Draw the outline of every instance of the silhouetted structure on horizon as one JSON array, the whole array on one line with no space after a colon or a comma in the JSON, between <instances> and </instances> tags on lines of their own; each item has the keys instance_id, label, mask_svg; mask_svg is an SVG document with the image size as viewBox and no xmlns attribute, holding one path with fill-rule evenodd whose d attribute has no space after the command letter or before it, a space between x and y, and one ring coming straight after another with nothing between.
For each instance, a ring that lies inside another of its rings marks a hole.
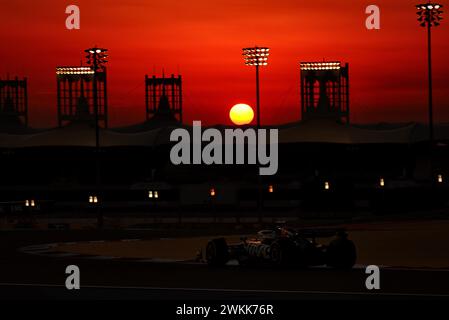
<instances>
[{"instance_id":1,"label":"silhouetted structure on horizon","mask_svg":"<svg viewBox=\"0 0 449 320\"><path fill-rule=\"evenodd\" d=\"M27 83L27 79L19 80L18 77L12 80L8 79L4 80L0 80L0 123L2 127L17 127L28 126L28 106Z\"/></svg>"},{"instance_id":2,"label":"silhouetted structure on horizon","mask_svg":"<svg viewBox=\"0 0 449 320\"><path fill-rule=\"evenodd\" d=\"M94 71L89 67L74 67L69 66L67 67L56 67L57 85L57 96L58 124L61 128L66 122L83 121L95 123L95 114L93 96L93 87ZM108 112L107 83L106 70L96 72L97 82L98 119L106 129L108 126Z\"/></svg>"},{"instance_id":3,"label":"silhouetted structure on horizon","mask_svg":"<svg viewBox=\"0 0 449 320\"><path fill-rule=\"evenodd\" d=\"M332 118L342 123L349 124L350 120L349 99L349 65L342 66L340 62L301 62L300 66L301 72L301 103L302 119L306 120L314 118Z\"/></svg>"},{"instance_id":4,"label":"silhouetted structure on horizon","mask_svg":"<svg viewBox=\"0 0 449 320\"><path fill-rule=\"evenodd\" d=\"M156 116L164 118L174 117L178 122L182 123L182 79L179 74L177 78L173 75L167 79L165 75L159 78L155 76L149 77L146 74L145 79L146 114L146 119L147 121Z\"/></svg>"}]
</instances>

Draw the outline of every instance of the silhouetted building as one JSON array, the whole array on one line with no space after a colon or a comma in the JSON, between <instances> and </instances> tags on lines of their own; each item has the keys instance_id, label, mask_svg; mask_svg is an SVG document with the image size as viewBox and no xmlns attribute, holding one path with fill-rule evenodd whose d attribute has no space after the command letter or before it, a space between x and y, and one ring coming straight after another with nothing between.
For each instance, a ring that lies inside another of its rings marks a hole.
<instances>
[{"instance_id":1,"label":"silhouetted building","mask_svg":"<svg viewBox=\"0 0 449 320\"><path fill-rule=\"evenodd\" d=\"M301 62L300 66L301 72L301 103L302 119L305 120L313 118L332 118L343 123L349 124L350 120L349 99L349 67L347 63L343 67L340 62Z\"/></svg>"},{"instance_id":2,"label":"silhouetted building","mask_svg":"<svg viewBox=\"0 0 449 320\"><path fill-rule=\"evenodd\" d=\"M13 127L28 126L28 107L27 84L27 79L19 80L17 77L13 80L8 79L6 80L0 80L0 123L2 127Z\"/></svg>"},{"instance_id":3,"label":"silhouetted building","mask_svg":"<svg viewBox=\"0 0 449 320\"><path fill-rule=\"evenodd\" d=\"M90 122L94 122L95 116L93 88L94 72L90 67L56 67L57 83L57 96L58 122L59 126L63 126L67 122L81 121ZM97 94L98 116L99 121L102 122L104 127L108 128L108 111L107 88L107 83L106 70L102 71L97 71L96 75L97 79Z\"/></svg>"},{"instance_id":4,"label":"silhouetted building","mask_svg":"<svg viewBox=\"0 0 449 320\"><path fill-rule=\"evenodd\" d=\"M145 79L146 109L146 119L147 121L156 116L164 118L165 117L174 117L177 121L182 123L182 80L181 76L176 77L173 75L167 79L165 76L158 78L156 76L148 77L146 74Z\"/></svg>"}]
</instances>

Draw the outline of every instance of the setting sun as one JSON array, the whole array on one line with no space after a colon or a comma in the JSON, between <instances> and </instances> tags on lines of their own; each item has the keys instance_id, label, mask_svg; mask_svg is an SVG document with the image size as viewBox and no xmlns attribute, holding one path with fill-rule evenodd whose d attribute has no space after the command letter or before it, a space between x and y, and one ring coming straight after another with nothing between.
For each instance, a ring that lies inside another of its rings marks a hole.
<instances>
[{"instance_id":1,"label":"setting sun","mask_svg":"<svg viewBox=\"0 0 449 320\"><path fill-rule=\"evenodd\" d=\"M254 112L250 105L244 104L235 104L231 109L229 115L232 122L236 125L245 125L250 124L254 117Z\"/></svg>"}]
</instances>

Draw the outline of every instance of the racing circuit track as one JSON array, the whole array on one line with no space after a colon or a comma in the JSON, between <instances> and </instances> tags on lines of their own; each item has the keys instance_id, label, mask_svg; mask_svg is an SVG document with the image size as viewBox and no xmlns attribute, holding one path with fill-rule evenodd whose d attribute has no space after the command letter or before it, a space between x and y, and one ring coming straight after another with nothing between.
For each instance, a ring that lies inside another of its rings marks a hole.
<instances>
[{"instance_id":1,"label":"racing circuit track","mask_svg":"<svg viewBox=\"0 0 449 320\"><path fill-rule=\"evenodd\" d=\"M87 259L78 256L54 257L32 255L20 252L19 248L35 244L106 239L110 240L159 237L158 232L152 232L151 236L142 231L112 231L108 232L86 231L16 231L1 233L0 261L2 266L0 276L0 299L44 299L48 298L67 299L172 299L181 300L204 299L327 299L378 299L449 298L449 271L428 269L381 269L381 290L370 292L364 287L366 277L363 267L347 271L318 268L302 270L291 268L281 270L267 267L240 268L235 266L215 269L211 269L201 263L160 263L136 261L129 259L112 260L104 259ZM79 266L81 273L81 290L71 291L65 289L65 267L71 264Z\"/></svg>"}]
</instances>

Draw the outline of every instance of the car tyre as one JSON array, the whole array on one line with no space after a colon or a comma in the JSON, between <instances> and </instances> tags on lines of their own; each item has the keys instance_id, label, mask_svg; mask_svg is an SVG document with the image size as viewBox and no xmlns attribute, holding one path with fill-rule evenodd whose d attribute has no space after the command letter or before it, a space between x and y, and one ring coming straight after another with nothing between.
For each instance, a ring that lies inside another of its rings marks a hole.
<instances>
[{"instance_id":1,"label":"car tyre","mask_svg":"<svg viewBox=\"0 0 449 320\"><path fill-rule=\"evenodd\" d=\"M229 259L229 255L228 246L224 238L218 238L209 241L206 247L206 260L209 266L220 267L218 266L223 266L227 263Z\"/></svg>"},{"instance_id":2,"label":"car tyre","mask_svg":"<svg viewBox=\"0 0 449 320\"><path fill-rule=\"evenodd\" d=\"M284 266L290 264L293 260L293 256L294 252L293 247L291 243L287 241L277 240L272 243L270 247L270 254L272 263L276 265Z\"/></svg>"}]
</instances>

